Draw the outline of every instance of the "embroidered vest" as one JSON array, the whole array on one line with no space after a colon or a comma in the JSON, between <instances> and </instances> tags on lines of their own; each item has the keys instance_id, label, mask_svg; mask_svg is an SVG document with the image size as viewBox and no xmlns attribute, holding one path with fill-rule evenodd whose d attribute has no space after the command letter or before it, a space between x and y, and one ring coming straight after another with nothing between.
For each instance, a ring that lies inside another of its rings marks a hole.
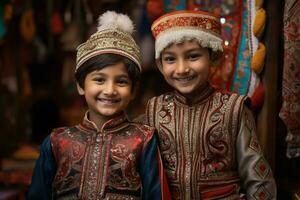
<instances>
[{"instance_id":1,"label":"embroidered vest","mask_svg":"<svg viewBox=\"0 0 300 200\"><path fill-rule=\"evenodd\" d=\"M183 97L175 93L168 93L152 99L148 103L146 115L150 126L155 126L158 131L159 139L159 145L162 156L163 162L170 188L171 194L173 199L187 200L212 199L239 199L238 195L240 182L237 170L236 155L236 151L235 147L238 129L239 119L242 105L246 97L235 94L216 92L211 88L203 93L201 99L190 106L185 102Z\"/></svg>"},{"instance_id":2,"label":"embroidered vest","mask_svg":"<svg viewBox=\"0 0 300 200\"><path fill-rule=\"evenodd\" d=\"M53 193L54 199L90 199L94 200L103 199L114 199L119 200L136 199L140 199L141 195L141 180L136 166L145 146L152 137L153 133L153 129L147 126L126 122L121 123L115 127L110 127L98 133L93 126L86 121L81 124L70 128L63 128L55 129L51 135L51 141L53 150L57 165L57 172L53 184Z\"/></svg>"}]
</instances>

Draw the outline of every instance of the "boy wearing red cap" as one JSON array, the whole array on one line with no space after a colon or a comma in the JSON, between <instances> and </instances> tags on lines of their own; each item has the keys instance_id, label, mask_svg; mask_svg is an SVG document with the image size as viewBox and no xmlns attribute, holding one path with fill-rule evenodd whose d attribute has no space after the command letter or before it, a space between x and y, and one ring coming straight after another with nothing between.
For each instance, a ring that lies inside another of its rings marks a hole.
<instances>
[{"instance_id":1,"label":"boy wearing red cap","mask_svg":"<svg viewBox=\"0 0 300 200\"><path fill-rule=\"evenodd\" d=\"M152 26L152 32L155 38L155 56L158 67L165 79L175 90L149 100L146 112L146 122L158 130L160 149L171 193L173 199L189 200L194 199L276 199L276 185L270 168L264 157L256 136L255 123L251 112L248 107L249 98L232 93L215 90L209 83L210 73L210 67L214 65L223 51L220 33L221 24L218 17L206 12L196 11L176 11L165 15L155 21Z\"/></svg>"}]
</instances>

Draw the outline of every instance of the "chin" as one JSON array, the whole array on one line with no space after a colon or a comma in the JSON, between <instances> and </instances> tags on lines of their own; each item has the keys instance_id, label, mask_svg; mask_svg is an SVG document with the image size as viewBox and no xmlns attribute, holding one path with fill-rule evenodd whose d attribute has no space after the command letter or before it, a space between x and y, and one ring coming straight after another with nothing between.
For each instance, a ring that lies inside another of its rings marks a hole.
<instances>
[{"instance_id":1,"label":"chin","mask_svg":"<svg viewBox=\"0 0 300 200\"><path fill-rule=\"evenodd\" d=\"M183 95L185 96L190 95L194 92L192 88L177 88L177 92L178 91Z\"/></svg>"},{"instance_id":2,"label":"chin","mask_svg":"<svg viewBox=\"0 0 300 200\"><path fill-rule=\"evenodd\" d=\"M100 112L102 116L108 117L112 117L118 114L118 112L114 112L114 111L111 112L107 111L103 111L105 112Z\"/></svg>"}]
</instances>

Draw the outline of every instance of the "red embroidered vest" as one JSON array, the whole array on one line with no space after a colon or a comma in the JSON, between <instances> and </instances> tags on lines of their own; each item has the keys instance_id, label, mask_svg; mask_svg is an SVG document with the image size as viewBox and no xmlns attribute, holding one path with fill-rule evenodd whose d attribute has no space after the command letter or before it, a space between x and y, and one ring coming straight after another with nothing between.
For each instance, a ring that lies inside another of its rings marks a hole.
<instances>
[{"instance_id":1,"label":"red embroidered vest","mask_svg":"<svg viewBox=\"0 0 300 200\"><path fill-rule=\"evenodd\" d=\"M189 103L184 97L177 93L168 93L151 99L148 104L146 116L149 124L158 130L160 150L171 193L173 199L187 200L211 199L218 199L227 196L231 199L238 199L240 183L237 168L235 143L236 145L237 127L242 105L246 98L236 94L232 94L217 92L212 88L208 87L203 93L198 96L193 103Z\"/></svg>"},{"instance_id":2,"label":"red embroidered vest","mask_svg":"<svg viewBox=\"0 0 300 200\"><path fill-rule=\"evenodd\" d=\"M141 181L136 168L138 160L144 148L152 137L153 133L153 129L147 126L128 122L124 115L106 123L99 132L92 123L86 117L82 123L74 127L55 129L51 135L51 141L53 150L57 165L57 172L53 184L54 192L54 199L115 199L119 200L132 199L140 199L141 195Z\"/></svg>"}]
</instances>

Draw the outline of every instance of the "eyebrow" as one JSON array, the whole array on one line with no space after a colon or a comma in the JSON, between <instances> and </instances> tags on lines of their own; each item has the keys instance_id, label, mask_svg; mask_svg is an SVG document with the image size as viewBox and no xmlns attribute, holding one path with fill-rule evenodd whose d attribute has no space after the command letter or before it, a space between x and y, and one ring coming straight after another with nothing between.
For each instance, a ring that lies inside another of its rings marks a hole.
<instances>
[{"instance_id":1,"label":"eyebrow","mask_svg":"<svg viewBox=\"0 0 300 200\"><path fill-rule=\"evenodd\" d=\"M122 75L118 75L117 78L128 78L129 80L129 75L127 74L120 74Z\"/></svg>"},{"instance_id":2,"label":"eyebrow","mask_svg":"<svg viewBox=\"0 0 300 200\"><path fill-rule=\"evenodd\" d=\"M104 73L100 72L95 72L90 75L95 76L102 76L106 77L108 76ZM120 78L129 78L129 75L127 73L123 73L123 74L118 75L115 77Z\"/></svg>"},{"instance_id":3,"label":"eyebrow","mask_svg":"<svg viewBox=\"0 0 300 200\"><path fill-rule=\"evenodd\" d=\"M167 54L175 54L172 52L168 51L164 51L162 54L162 55Z\"/></svg>"},{"instance_id":4,"label":"eyebrow","mask_svg":"<svg viewBox=\"0 0 300 200\"><path fill-rule=\"evenodd\" d=\"M188 53L195 51L202 51L202 49L200 48L192 48L194 49L190 49L185 52Z\"/></svg>"},{"instance_id":5,"label":"eyebrow","mask_svg":"<svg viewBox=\"0 0 300 200\"><path fill-rule=\"evenodd\" d=\"M105 74L100 72L95 71L91 73L91 76L107 76Z\"/></svg>"}]
</instances>

